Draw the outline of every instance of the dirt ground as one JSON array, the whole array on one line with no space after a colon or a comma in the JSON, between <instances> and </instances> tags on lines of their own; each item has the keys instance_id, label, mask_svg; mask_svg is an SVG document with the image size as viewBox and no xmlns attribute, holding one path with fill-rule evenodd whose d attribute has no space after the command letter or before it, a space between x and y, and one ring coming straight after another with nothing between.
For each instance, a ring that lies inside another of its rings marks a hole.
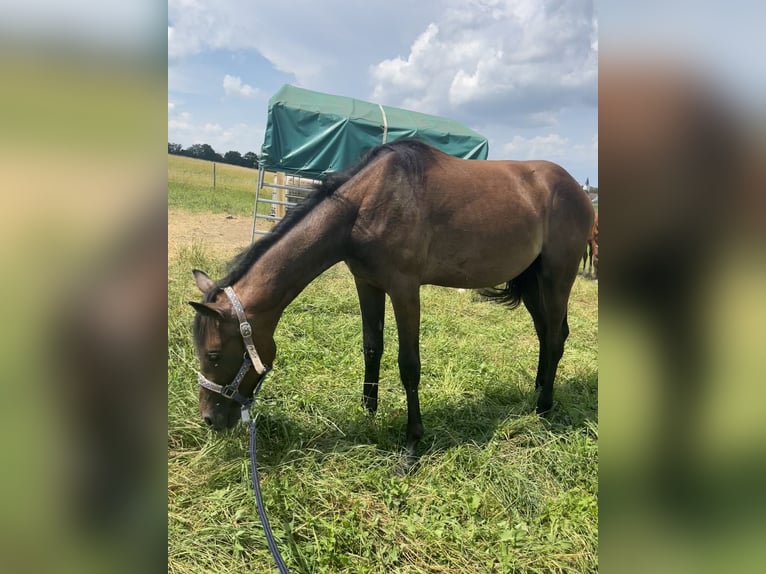
<instances>
[{"instance_id":1,"label":"dirt ground","mask_svg":"<svg viewBox=\"0 0 766 574\"><path fill-rule=\"evenodd\" d=\"M229 216L218 213L198 213L175 209L168 209L168 253L169 259L175 257L181 247L197 243L214 253L229 256L233 255L250 244L252 229L252 218L241 216ZM271 223L258 220L258 229L268 229Z\"/></svg>"}]
</instances>

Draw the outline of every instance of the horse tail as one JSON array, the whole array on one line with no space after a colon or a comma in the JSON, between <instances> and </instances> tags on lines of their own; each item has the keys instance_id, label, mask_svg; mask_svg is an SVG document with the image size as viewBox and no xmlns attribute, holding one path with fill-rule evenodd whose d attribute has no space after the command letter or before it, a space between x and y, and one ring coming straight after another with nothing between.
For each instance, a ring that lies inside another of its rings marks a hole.
<instances>
[{"instance_id":1,"label":"horse tail","mask_svg":"<svg viewBox=\"0 0 766 574\"><path fill-rule=\"evenodd\" d=\"M490 301L505 305L510 309L515 309L520 305L523 293L528 290L533 283L536 284L538 280L537 268L539 265L540 258L539 255L532 264L520 274L516 277L506 282L504 286L480 289L477 291L482 297Z\"/></svg>"}]
</instances>

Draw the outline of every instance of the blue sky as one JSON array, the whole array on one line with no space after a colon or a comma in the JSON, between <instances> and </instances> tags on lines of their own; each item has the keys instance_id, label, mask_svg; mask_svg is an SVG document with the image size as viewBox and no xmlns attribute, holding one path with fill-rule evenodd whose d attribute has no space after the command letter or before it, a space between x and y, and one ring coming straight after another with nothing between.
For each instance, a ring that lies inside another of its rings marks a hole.
<instances>
[{"instance_id":1,"label":"blue sky","mask_svg":"<svg viewBox=\"0 0 766 574\"><path fill-rule=\"evenodd\" d=\"M170 0L168 4L168 140L185 146L207 142L222 154L228 150L261 152L268 100L285 82L310 89L424 112L454 119L485 135L490 141L490 159L549 159L562 165L580 182L598 183L597 67L598 59L598 21L592 0L429 0L413 1L291 0L279 4L247 0Z\"/></svg>"}]
</instances>

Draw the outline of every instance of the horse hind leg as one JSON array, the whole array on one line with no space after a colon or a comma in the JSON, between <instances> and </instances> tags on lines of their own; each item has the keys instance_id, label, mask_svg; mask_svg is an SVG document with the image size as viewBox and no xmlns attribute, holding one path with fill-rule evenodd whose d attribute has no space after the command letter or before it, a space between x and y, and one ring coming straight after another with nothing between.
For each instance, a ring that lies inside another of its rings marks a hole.
<instances>
[{"instance_id":1,"label":"horse hind leg","mask_svg":"<svg viewBox=\"0 0 766 574\"><path fill-rule=\"evenodd\" d=\"M599 261L598 254L598 245L597 241L594 241L592 254L593 268L593 276L594 280L598 280L599 272L598 265Z\"/></svg>"},{"instance_id":2,"label":"horse hind leg","mask_svg":"<svg viewBox=\"0 0 766 574\"><path fill-rule=\"evenodd\" d=\"M383 332L385 313L385 292L362 281L355 279L362 317L363 337L363 348L365 368L362 402L363 406L372 414L376 412L378 405L378 390L380 366L384 343L383 338Z\"/></svg>"},{"instance_id":3,"label":"horse hind leg","mask_svg":"<svg viewBox=\"0 0 766 574\"><path fill-rule=\"evenodd\" d=\"M397 288L389 291L397 325L399 344L398 360L401 380L406 392L407 403L406 458L400 471L404 472L413 466L417 459L416 450L418 444L424 433L420 408L418 388L421 374L421 368L419 348L420 306L419 284L411 281L402 281Z\"/></svg>"},{"instance_id":4,"label":"horse hind leg","mask_svg":"<svg viewBox=\"0 0 766 574\"><path fill-rule=\"evenodd\" d=\"M540 344L535 389L539 391L536 410L541 415L547 414L553 406L553 385L559 362L563 354L564 345L569 333L567 317L567 305L572 282L565 277L569 276L559 272L550 277L544 272L542 260L538 260L532 276L525 281L522 287L522 301L532 317ZM577 271L572 270L572 281Z\"/></svg>"}]
</instances>

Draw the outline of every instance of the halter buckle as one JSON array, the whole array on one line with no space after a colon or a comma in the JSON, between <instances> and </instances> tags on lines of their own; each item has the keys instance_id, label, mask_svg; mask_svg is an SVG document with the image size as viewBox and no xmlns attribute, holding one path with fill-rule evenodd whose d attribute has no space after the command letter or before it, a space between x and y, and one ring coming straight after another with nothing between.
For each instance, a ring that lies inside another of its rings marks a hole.
<instances>
[{"instance_id":1,"label":"halter buckle","mask_svg":"<svg viewBox=\"0 0 766 574\"><path fill-rule=\"evenodd\" d=\"M247 322L243 322L241 323L240 324L240 331L242 336L246 338L252 336L252 330L251 325Z\"/></svg>"},{"instance_id":2,"label":"halter buckle","mask_svg":"<svg viewBox=\"0 0 766 574\"><path fill-rule=\"evenodd\" d=\"M237 392L237 388L227 385L221 389L221 395L228 399L232 399Z\"/></svg>"}]
</instances>

